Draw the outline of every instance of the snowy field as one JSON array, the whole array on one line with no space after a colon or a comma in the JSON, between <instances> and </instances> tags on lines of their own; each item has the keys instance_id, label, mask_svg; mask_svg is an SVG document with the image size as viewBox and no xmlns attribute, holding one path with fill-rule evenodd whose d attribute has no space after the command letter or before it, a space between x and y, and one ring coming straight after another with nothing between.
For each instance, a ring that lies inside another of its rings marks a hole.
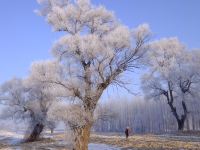
<instances>
[{"instance_id":1,"label":"snowy field","mask_svg":"<svg viewBox=\"0 0 200 150\"><path fill-rule=\"evenodd\" d=\"M37 149L46 150L54 150L58 149L62 150L66 149L66 150L70 149L71 146L65 142L62 138L64 135L61 133L57 133L52 135L48 133L46 133L43 135L45 139L41 141L29 143L23 143L22 145L21 141L23 140L23 132L19 132L3 131L0 130L0 149L9 150L25 150L30 149L39 150ZM89 146L89 150L119 150L121 149L114 146L104 144L90 143ZM55 139L53 140L50 139Z\"/></svg>"},{"instance_id":2,"label":"snowy field","mask_svg":"<svg viewBox=\"0 0 200 150\"><path fill-rule=\"evenodd\" d=\"M125 139L123 135L115 134L117 135L111 134L113 135L105 134L92 134L89 146L89 150L169 150L199 150L200 144L200 137L195 135L191 136L185 135L172 135L168 134L164 135L136 135L132 136L127 140ZM29 143L21 143L21 142L23 138L23 131L19 132L3 131L0 130L0 149L5 150L41 150L71 150L71 145L66 142L67 141L64 133L62 132L56 132L53 134L51 134L47 132L43 135L44 138L40 141Z\"/></svg>"}]
</instances>

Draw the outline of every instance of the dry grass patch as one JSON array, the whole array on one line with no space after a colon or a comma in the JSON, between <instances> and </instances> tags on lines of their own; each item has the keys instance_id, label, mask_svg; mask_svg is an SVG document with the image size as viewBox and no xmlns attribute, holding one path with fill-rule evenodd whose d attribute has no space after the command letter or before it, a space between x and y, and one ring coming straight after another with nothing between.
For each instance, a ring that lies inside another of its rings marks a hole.
<instances>
[{"instance_id":1,"label":"dry grass patch","mask_svg":"<svg viewBox=\"0 0 200 150\"><path fill-rule=\"evenodd\" d=\"M91 143L101 143L113 145L118 146L122 148L133 148L142 149L162 150L162 149L165 150L200 150L200 142L196 142L176 140L163 137L156 136L150 135L139 135L131 136L127 141L124 137L118 136L106 136L96 135L92 135L91 138Z\"/></svg>"}]
</instances>

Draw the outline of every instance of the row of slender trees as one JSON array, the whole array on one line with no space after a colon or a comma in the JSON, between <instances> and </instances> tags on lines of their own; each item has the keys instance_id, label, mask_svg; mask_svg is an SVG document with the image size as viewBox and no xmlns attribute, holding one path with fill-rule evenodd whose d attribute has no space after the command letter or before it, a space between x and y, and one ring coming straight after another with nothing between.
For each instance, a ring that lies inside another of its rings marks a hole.
<instances>
[{"instance_id":1,"label":"row of slender trees","mask_svg":"<svg viewBox=\"0 0 200 150\"><path fill-rule=\"evenodd\" d=\"M123 132L128 125L131 129L133 134L150 133L158 134L176 132L178 127L177 122L175 118L171 112L170 107L166 103L164 99L160 101L150 100L146 100L141 97L135 97L131 99L125 99L119 100L112 100L108 102L100 104L96 110L100 117L96 120L93 130L97 132ZM189 131L195 131L200 130L200 113L199 109L200 105L200 102L191 101L187 103L189 111L187 118L185 122L184 130ZM179 106L177 112L181 112L181 108Z\"/></svg>"}]
</instances>

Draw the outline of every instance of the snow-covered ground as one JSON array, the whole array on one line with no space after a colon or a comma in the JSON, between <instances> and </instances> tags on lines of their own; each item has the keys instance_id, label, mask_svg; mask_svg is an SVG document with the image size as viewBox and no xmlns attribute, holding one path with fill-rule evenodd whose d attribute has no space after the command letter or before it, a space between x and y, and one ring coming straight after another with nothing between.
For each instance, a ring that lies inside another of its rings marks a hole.
<instances>
[{"instance_id":1,"label":"snow-covered ground","mask_svg":"<svg viewBox=\"0 0 200 150\"><path fill-rule=\"evenodd\" d=\"M119 150L121 149L113 146L112 146L104 144L96 144L92 143L90 144L89 145L89 150Z\"/></svg>"},{"instance_id":2,"label":"snow-covered ground","mask_svg":"<svg viewBox=\"0 0 200 150\"><path fill-rule=\"evenodd\" d=\"M110 135L93 133L91 136L91 142L89 145L89 150L130 150L139 149L146 150L150 148L153 150L157 150L160 148L174 148L174 150L178 150L185 149L183 150L192 149L198 149L200 146L200 137L195 135L191 136L169 135L171 134L159 135L135 135L130 137L127 141L124 136L115 134ZM61 131L57 131L53 134L48 133L50 132L45 132L43 135L44 139L43 140L31 143L20 143L23 139L24 132L23 131L13 132L15 131L0 130L0 149L3 150L39 150L62 150L64 149L71 150L71 146L69 141L67 140L66 135L68 132Z\"/></svg>"},{"instance_id":3,"label":"snow-covered ground","mask_svg":"<svg viewBox=\"0 0 200 150\"><path fill-rule=\"evenodd\" d=\"M45 142L47 141L41 142L32 143L20 144L20 143L23 139L23 131L19 132L15 132L3 130L0 130L0 149L3 150L19 150L34 149L53 150L62 149L68 146L64 140L58 140L55 142ZM112 146L104 144L100 144L90 143L89 146L89 150L119 150L121 149L113 146ZM52 138L54 137L47 133L44 137L47 138ZM59 134L60 134L60 132L56 133Z\"/></svg>"},{"instance_id":4,"label":"snow-covered ground","mask_svg":"<svg viewBox=\"0 0 200 150\"><path fill-rule=\"evenodd\" d=\"M3 130L0 130L0 144L3 143L1 144L10 145L14 145L20 142L23 138L23 133L21 132L15 132Z\"/></svg>"}]
</instances>

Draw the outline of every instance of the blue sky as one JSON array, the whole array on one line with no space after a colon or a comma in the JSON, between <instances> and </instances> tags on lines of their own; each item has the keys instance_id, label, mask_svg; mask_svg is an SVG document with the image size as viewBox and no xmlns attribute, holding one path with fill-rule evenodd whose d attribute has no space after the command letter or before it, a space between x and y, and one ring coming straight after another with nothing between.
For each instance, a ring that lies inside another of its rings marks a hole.
<instances>
[{"instance_id":1,"label":"blue sky","mask_svg":"<svg viewBox=\"0 0 200 150\"><path fill-rule=\"evenodd\" d=\"M0 83L1 83L15 76L20 77L26 76L28 72L30 64L34 61L51 58L50 50L54 41L60 37L59 33L54 33L42 17L36 15L33 11L39 7L36 2L36 0L1 0L0 7L0 16L1 20L0 25ZM200 0L91 0L93 3L105 5L109 9L115 12L116 15L122 23L130 27L134 27L142 23L148 23L150 26L154 34L154 38L177 36L181 41L191 48L196 48L200 47ZM138 83L138 77L135 82Z\"/></svg>"}]
</instances>

